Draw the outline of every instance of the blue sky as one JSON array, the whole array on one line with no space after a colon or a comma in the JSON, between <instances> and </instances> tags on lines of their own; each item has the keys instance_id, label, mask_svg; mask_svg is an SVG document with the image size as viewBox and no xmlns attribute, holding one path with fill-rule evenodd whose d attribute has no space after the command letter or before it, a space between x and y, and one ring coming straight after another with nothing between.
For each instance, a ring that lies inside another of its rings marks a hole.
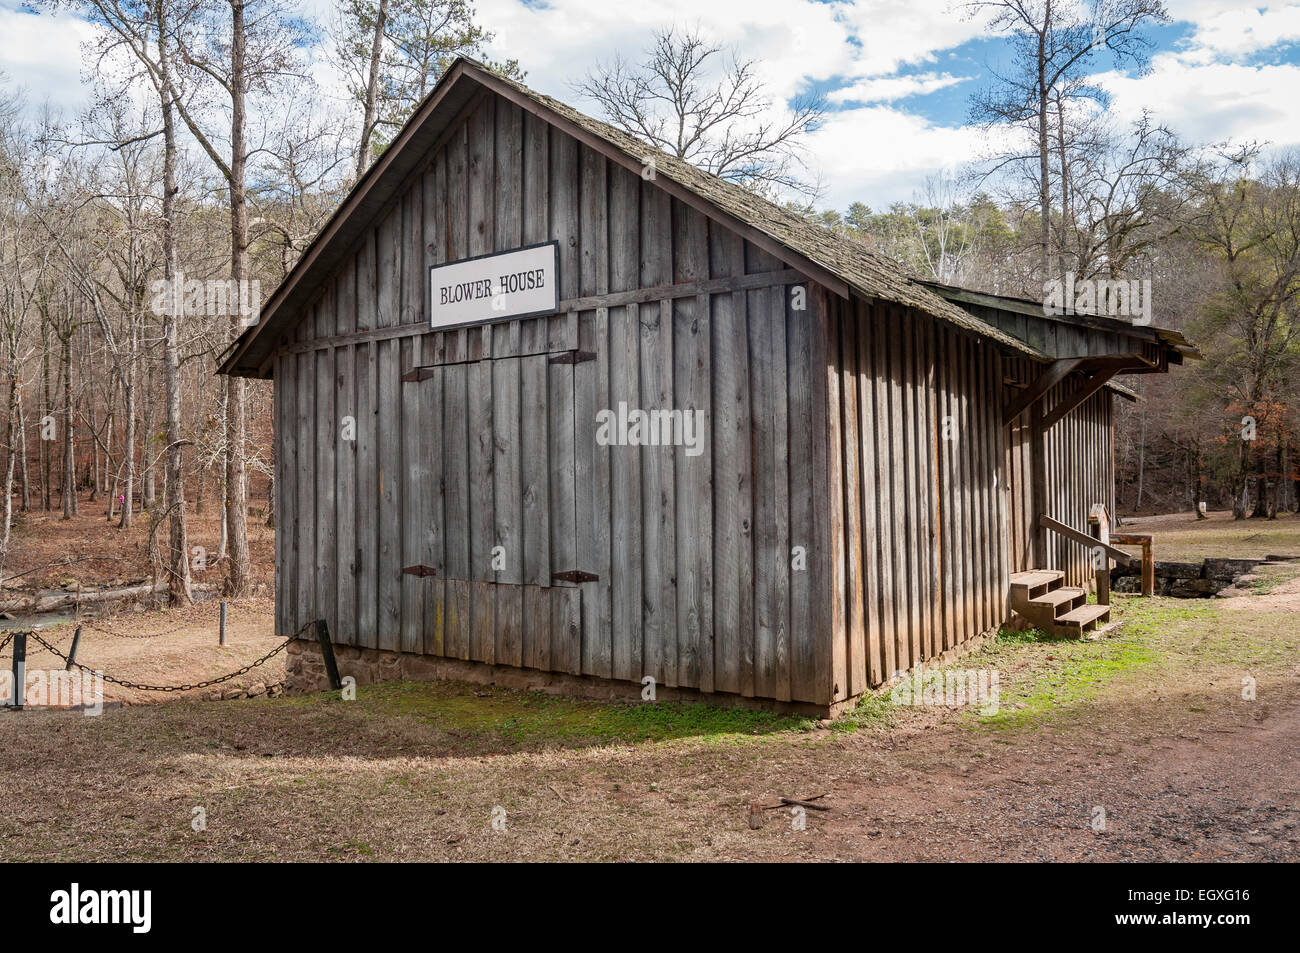
<instances>
[{"instance_id":1,"label":"blue sky","mask_svg":"<svg viewBox=\"0 0 1300 953\"><path fill-rule=\"evenodd\" d=\"M951 0L667 0L636 4L605 0L476 0L480 22L497 33L489 53L519 59L533 87L587 109L569 85L598 61L619 53L634 59L653 28L686 23L759 61L763 78L778 102L811 90L826 94L832 111L807 146L811 166L825 186L825 206L842 209L856 199L878 208L918 197L927 175L952 170L982 149L981 132L967 123L970 93L989 81L988 66L1006 54L1005 46ZM1150 32L1156 42L1149 74L1138 76L1099 62L1096 80L1111 94L1110 114L1120 123L1136 119L1145 107L1191 142L1254 138L1281 147L1300 145L1300 0L1166 0L1173 22ZM0 70L26 87L30 97L72 111L85 102L80 44L92 36L90 27L68 14L34 16L13 0L0 0ZM324 97L341 94L327 55L321 49L315 66ZM300 0L305 15L320 21L333 9L333 0Z\"/></svg>"}]
</instances>

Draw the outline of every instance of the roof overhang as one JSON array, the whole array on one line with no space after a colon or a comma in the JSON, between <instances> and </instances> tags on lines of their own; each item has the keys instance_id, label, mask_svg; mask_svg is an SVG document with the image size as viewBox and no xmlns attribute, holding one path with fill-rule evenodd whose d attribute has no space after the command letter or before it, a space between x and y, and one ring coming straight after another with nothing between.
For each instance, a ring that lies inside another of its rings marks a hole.
<instances>
[{"instance_id":1,"label":"roof overhang","mask_svg":"<svg viewBox=\"0 0 1300 953\"><path fill-rule=\"evenodd\" d=\"M1181 364L1186 357L1202 361L1204 355L1178 330L1150 325L1142 325L1095 313L1056 314L1046 311L1042 302L1017 297L993 294L930 281L921 282L949 301L998 309L1047 321L1114 333L1157 343L1164 347L1169 364Z\"/></svg>"}]
</instances>

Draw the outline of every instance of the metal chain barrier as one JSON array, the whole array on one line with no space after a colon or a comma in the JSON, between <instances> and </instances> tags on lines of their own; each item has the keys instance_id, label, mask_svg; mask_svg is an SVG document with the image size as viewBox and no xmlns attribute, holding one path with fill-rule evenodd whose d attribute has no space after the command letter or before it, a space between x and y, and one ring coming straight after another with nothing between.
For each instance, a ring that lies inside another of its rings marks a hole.
<instances>
[{"instance_id":1,"label":"metal chain barrier","mask_svg":"<svg viewBox=\"0 0 1300 953\"><path fill-rule=\"evenodd\" d=\"M28 632L27 635L52 654L82 671L100 675L103 680L128 689L169 693L200 689L223 683L244 674L261 665L286 649L289 643L300 636L306 629L315 624L314 621L305 624L298 631L260 658L228 674L195 683L166 686L150 685L112 676L72 660L66 655L50 644L34 631Z\"/></svg>"},{"instance_id":2,"label":"metal chain barrier","mask_svg":"<svg viewBox=\"0 0 1300 953\"><path fill-rule=\"evenodd\" d=\"M118 632L96 624L84 618L73 619L74 624L88 630L93 631L114 638L130 640L145 640L163 637L188 629L194 628L195 622L184 622L167 629L156 632L144 633L130 633Z\"/></svg>"},{"instance_id":3,"label":"metal chain barrier","mask_svg":"<svg viewBox=\"0 0 1300 953\"><path fill-rule=\"evenodd\" d=\"M114 638L132 640L144 640L158 638L194 628L194 621L185 621L166 629L155 632L143 633L131 633L119 632L84 618L77 618L72 621L85 629ZM236 603L226 604L235 610L274 619L275 611L258 609ZM122 616L113 616L101 621L110 625Z\"/></svg>"}]
</instances>

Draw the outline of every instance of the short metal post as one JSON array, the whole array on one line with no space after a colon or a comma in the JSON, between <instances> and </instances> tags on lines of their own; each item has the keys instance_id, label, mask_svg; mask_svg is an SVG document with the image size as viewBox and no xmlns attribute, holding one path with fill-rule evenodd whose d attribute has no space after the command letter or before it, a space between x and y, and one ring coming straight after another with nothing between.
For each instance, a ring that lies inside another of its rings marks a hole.
<instances>
[{"instance_id":1,"label":"short metal post","mask_svg":"<svg viewBox=\"0 0 1300 953\"><path fill-rule=\"evenodd\" d=\"M68 655L65 667L65 671L70 671L74 668L76 655L77 653L82 632L82 627L78 626L75 631L73 640Z\"/></svg>"},{"instance_id":2,"label":"short metal post","mask_svg":"<svg viewBox=\"0 0 1300 953\"><path fill-rule=\"evenodd\" d=\"M13 675L14 707L21 710L25 703L25 672L27 631L14 632L13 645Z\"/></svg>"},{"instance_id":3,"label":"short metal post","mask_svg":"<svg viewBox=\"0 0 1300 953\"><path fill-rule=\"evenodd\" d=\"M223 600L220 605L219 647L225 647L227 643L226 636L227 608L227 603Z\"/></svg>"},{"instance_id":4,"label":"short metal post","mask_svg":"<svg viewBox=\"0 0 1300 953\"><path fill-rule=\"evenodd\" d=\"M342 685L328 632L326 620L320 619L315 624L322 655L332 690L341 690Z\"/></svg>"}]
</instances>

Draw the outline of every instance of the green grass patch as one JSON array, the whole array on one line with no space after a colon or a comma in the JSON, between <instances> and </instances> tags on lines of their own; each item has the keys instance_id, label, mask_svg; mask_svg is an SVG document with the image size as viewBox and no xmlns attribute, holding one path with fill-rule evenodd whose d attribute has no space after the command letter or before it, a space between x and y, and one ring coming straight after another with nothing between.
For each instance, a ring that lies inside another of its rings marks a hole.
<instances>
[{"instance_id":1,"label":"green grass patch","mask_svg":"<svg viewBox=\"0 0 1300 953\"><path fill-rule=\"evenodd\" d=\"M1158 663L1163 655L1139 629L1126 629L1121 636L1097 641L1055 639L1037 630L1000 630L997 640L969 660L966 668L993 668L1001 672L1017 667L1014 677L1000 676L997 714L984 714L974 709L964 714L968 725L999 729L1032 727L1048 721L1072 716L1082 704L1097 699L1111 682Z\"/></svg>"},{"instance_id":2,"label":"green grass patch","mask_svg":"<svg viewBox=\"0 0 1300 953\"><path fill-rule=\"evenodd\" d=\"M698 703L668 702L642 703L602 703L522 691L449 682L394 682L358 687L356 701L343 702L335 692L301 697L292 701L305 705L355 706L358 713L367 716L412 718L468 740L475 737L509 749L657 742L683 738L702 739L725 743L808 727L806 718L737 708L720 708Z\"/></svg>"},{"instance_id":3,"label":"green grass patch","mask_svg":"<svg viewBox=\"0 0 1300 953\"><path fill-rule=\"evenodd\" d=\"M866 692L854 708L830 724L831 730L846 733L855 733L860 730L876 730L890 728L895 722L895 706L891 698L888 688Z\"/></svg>"}]
</instances>

